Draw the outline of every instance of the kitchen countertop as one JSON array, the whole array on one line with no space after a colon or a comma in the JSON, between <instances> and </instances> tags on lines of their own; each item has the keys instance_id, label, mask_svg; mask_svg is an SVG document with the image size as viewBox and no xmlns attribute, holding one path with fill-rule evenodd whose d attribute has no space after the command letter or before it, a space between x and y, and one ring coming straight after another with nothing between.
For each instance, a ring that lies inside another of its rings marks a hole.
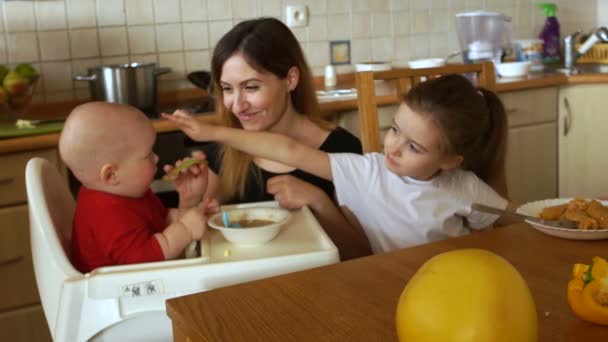
<instances>
[{"instance_id":1,"label":"kitchen countertop","mask_svg":"<svg viewBox=\"0 0 608 342\"><path fill-rule=\"evenodd\" d=\"M608 83L608 74L592 74L566 75L559 73L532 73L528 77L519 79L497 78L496 83L496 92L503 92L572 84ZM6 139L0 139L0 154L56 147L60 133L39 135ZM43 105L36 105L31 107L27 114L27 119L42 119L57 118L59 113L66 113L79 102L72 103ZM159 104L176 103L191 103L194 99L208 96L205 91L198 89L187 89L160 95ZM352 99L329 101L320 103L321 113L327 116L337 112L352 110L357 108L357 100ZM337 75L339 88L354 88L354 73ZM152 121L155 128L159 133L177 130L174 126L161 119ZM384 104L395 103L395 96L387 95L378 96L378 104ZM330 90L323 87L323 77L315 77L315 83L317 89ZM198 116L202 120L217 121L217 116L212 114Z\"/></svg>"}]
</instances>

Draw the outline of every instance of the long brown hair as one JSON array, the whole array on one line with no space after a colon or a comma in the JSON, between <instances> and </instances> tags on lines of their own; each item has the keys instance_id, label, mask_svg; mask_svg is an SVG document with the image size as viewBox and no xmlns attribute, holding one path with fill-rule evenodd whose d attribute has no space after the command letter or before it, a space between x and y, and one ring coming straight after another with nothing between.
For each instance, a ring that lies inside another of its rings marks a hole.
<instances>
[{"instance_id":1,"label":"long brown hair","mask_svg":"<svg viewBox=\"0 0 608 342\"><path fill-rule=\"evenodd\" d=\"M437 126L441 131L443 140L441 145L443 152L457 154L463 156L462 168L473 172L484 181L491 184L502 173L506 151L507 121L506 113L502 102L494 92L480 87L476 87L463 75L447 75L424 82L413 88L409 92L404 98L404 102L415 112L428 116Z\"/></svg>"},{"instance_id":2,"label":"long brown hair","mask_svg":"<svg viewBox=\"0 0 608 342\"><path fill-rule=\"evenodd\" d=\"M220 84L222 69L225 62L236 53L242 53L248 64L258 72L271 73L280 79L285 79L289 70L293 67L297 67L300 75L298 84L290 93L290 99L295 110L298 114L307 116L315 122L324 127L319 117L319 106L317 101L312 73L306 62L303 52L297 40L289 28L276 18L259 18L239 23L221 38L214 49L211 64L212 77L217 108L216 112L221 116L223 124L228 126L242 128L240 121L223 105L223 96ZM252 163L252 157L242 152L224 145L219 153L221 157L219 198L224 200L236 195L244 197L246 180L249 174L261 182L261 174L253 172Z\"/></svg>"}]
</instances>

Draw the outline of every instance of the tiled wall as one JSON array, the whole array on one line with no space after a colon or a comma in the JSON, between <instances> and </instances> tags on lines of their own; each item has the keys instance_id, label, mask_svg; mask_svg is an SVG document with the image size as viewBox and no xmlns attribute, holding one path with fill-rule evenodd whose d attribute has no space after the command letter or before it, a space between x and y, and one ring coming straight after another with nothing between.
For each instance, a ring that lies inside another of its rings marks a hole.
<instances>
[{"instance_id":1,"label":"tiled wall","mask_svg":"<svg viewBox=\"0 0 608 342\"><path fill-rule=\"evenodd\" d=\"M458 48L454 19L454 13L480 9L498 11L513 17L514 38L528 38L537 36L544 20L543 13L535 6L540 0L31 0L27 1L4 1L0 3L0 63L15 64L21 62L32 62L42 73L36 92L35 102L56 102L88 98L88 84L72 80L72 76L86 73L88 67L125 62L154 62L173 69L172 73L160 77L160 89L173 89L192 86L184 79L187 73L194 70L208 69L213 46L221 36L235 24L244 19L262 16L271 16L283 19L286 6L290 4L307 4L310 14L308 27L292 29L305 49L308 60L316 74L322 74L323 67L329 63L329 40L351 40L352 62L379 60L400 62L428 56L444 56ZM582 0L578 1L558 0L558 17L562 25L562 34L578 29L592 29L602 16L597 14L598 0ZM339 72L345 72L349 67L339 67Z\"/></svg>"}]
</instances>

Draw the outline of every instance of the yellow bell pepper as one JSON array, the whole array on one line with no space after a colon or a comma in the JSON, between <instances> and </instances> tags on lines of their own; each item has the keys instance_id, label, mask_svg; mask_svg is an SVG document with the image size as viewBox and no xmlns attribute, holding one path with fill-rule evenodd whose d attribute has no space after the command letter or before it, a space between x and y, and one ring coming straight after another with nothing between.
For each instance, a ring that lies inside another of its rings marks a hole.
<instances>
[{"instance_id":1,"label":"yellow bell pepper","mask_svg":"<svg viewBox=\"0 0 608 342\"><path fill-rule=\"evenodd\" d=\"M608 263L605 259L598 257L593 257L591 265L581 264L576 264L573 266L572 277L568 285L567 291L569 304L573 312L581 319L598 324L608 325Z\"/></svg>"}]
</instances>

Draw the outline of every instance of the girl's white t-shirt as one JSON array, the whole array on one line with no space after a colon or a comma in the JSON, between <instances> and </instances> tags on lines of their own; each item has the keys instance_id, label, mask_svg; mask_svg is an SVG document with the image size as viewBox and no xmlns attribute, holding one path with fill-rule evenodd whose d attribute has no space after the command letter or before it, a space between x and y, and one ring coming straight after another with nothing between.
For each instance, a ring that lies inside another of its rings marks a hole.
<instances>
[{"instance_id":1,"label":"girl's white t-shirt","mask_svg":"<svg viewBox=\"0 0 608 342\"><path fill-rule=\"evenodd\" d=\"M473 229L480 229L490 226L499 216L472 211L470 207L472 203L476 202L503 209L507 207L508 202L472 172L456 169L441 173L429 181L422 181L394 174L386 168L384 155L379 153L370 153L363 155L344 153L331 153L330 160L332 175L338 202L352 211L365 231L374 253L379 253L459 236L467 234Z\"/></svg>"}]
</instances>

